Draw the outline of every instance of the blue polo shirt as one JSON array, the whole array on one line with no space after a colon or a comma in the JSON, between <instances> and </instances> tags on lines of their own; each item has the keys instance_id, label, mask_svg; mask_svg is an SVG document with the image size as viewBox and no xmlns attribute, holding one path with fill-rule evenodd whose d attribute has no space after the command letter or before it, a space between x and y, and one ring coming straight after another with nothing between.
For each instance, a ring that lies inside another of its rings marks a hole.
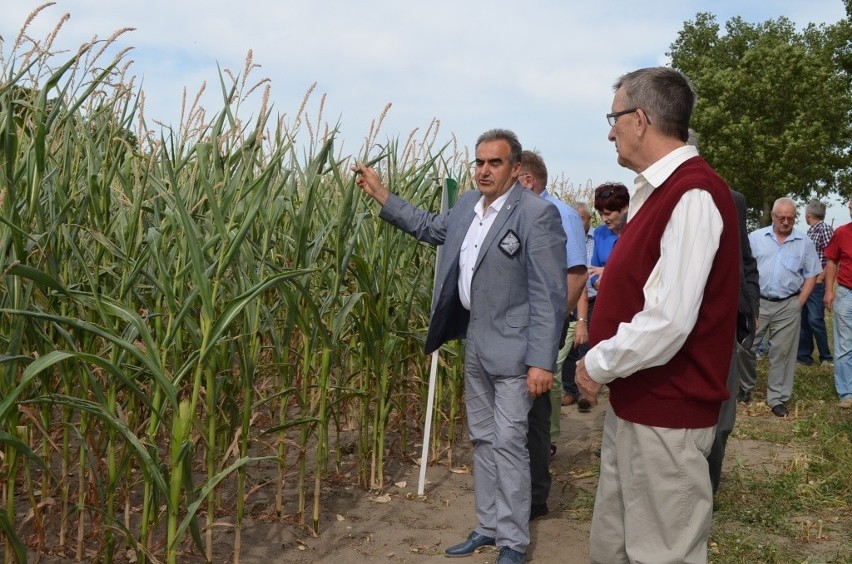
<instances>
[{"instance_id":1,"label":"blue polo shirt","mask_svg":"<svg viewBox=\"0 0 852 564\"><path fill-rule=\"evenodd\" d=\"M822 269L814 243L800 231L794 229L783 243L779 242L772 225L752 232L748 237L752 253L757 262L759 274L760 296L767 298L784 298L800 291L805 280L819 274Z\"/></svg>"},{"instance_id":2,"label":"blue polo shirt","mask_svg":"<svg viewBox=\"0 0 852 564\"><path fill-rule=\"evenodd\" d=\"M556 206L559 212L567 239L566 249L567 267L570 268L577 266L586 266L585 234L583 228L582 221L578 213L570 206L550 194L546 190L542 192L541 197Z\"/></svg>"},{"instance_id":3,"label":"blue polo shirt","mask_svg":"<svg viewBox=\"0 0 852 564\"><path fill-rule=\"evenodd\" d=\"M605 266L610 255L619 236L608 227L603 224L595 228L593 233L594 247L590 262L590 266L605 267ZM590 283L595 284L600 276L590 276Z\"/></svg>"}]
</instances>

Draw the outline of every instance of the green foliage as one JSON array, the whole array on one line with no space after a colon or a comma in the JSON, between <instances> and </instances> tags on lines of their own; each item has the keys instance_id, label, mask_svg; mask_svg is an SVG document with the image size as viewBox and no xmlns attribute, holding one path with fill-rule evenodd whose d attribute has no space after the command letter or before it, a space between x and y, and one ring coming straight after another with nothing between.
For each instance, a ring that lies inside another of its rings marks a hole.
<instances>
[{"instance_id":1,"label":"green foliage","mask_svg":"<svg viewBox=\"0 0 852 564\"><path fill-rule=\"evenodd\" d=\"M258 489L279 487L269 513L292 515L304 525L308 493L313 493L312 529L320 529L322 482L330 473L354 475L361 485L382 488L384 456L392 443L402 457L418 437L407 438L405 425L424 417L420 398L426 388L421 341L429 310L434 252L377 219L377 208L358 190L349 168L355 156L335 153L336 131L323 123L310 124L300 110L293 125L263 108L248 126L239 116L240 103L253 89L244 76L221 73L222 109L209 119L195 107L177 131L154 132L146 127L132 83L119 72L121 57L103 65L88 44L58 65L48 47L35 42L31 52L0 53L0 455L1 490L9 493L0 509L0 551L10 556L56 538L55 555L110 562L126 543L141 559L176 560L189 535L208 562L222 558L211 553L216 523L236 514L236 558L245 498ZM433 210L440 199L434 178L451 174L467 185L467 159L432 151L436 129L423 138L379 146L373 129L357 158L374 163L398 194ZM446 369L441 376L450 381L437 404L450 404L449 426L459 417L460 388ZM248 470L261 465L277 478L255 477ZM343 460L341 442L358 445L357 452ZM135 512L127 524L122 513L131 506Z\"/></svg>"},{"instance_id":2,"label":"green foliage","mask_svg":"<svg viewBox=\"0 0 852 564\"><path fill-rule=\"evenodd\" d=\"M852 142L852 124L848 118L852 107L849 70L852 30L847 19L833 26L811 25L799 33L786 17L754 25L736 17L727 22L723 33L712 14L699 13L694 21L688 21L671 47L672 66L684 72L694 83L699 97L691 123L699 136L701 153L732 186L746 196L753 224L767 225L772 202L780 196L789 196L802 199L847 191L852 168L849 149Z\"/></svg>"},{"instance_id":3,"label":"green foliage","mask_svg":"<svg viewBox=\"0 0 852 564\"><path fill-rule=\"evenodd\" d=\"M730 440L721 486L716 496L709 560L715 564L751 562L817 562L848 563L852 549L848 508L852 502L852 451L850 444L852 423L847 412L838 408L831 366L797 366L790 418L782 420L771 415L763 402L768 363L762 358L758 364L758 381L752 404L738 407L736 426ZM740 450L733 446L742 440L755 451L739 455Z\"/></svg>"}]
</instances>

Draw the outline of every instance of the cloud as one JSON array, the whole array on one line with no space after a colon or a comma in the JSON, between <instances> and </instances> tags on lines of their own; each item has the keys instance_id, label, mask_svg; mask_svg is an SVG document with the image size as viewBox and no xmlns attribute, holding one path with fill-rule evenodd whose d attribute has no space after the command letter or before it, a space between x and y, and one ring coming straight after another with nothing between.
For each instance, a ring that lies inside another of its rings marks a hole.
<instances>
[{"instance_id":1,"label":"cloud","mask_svg":"<svg viewBox=\"0 0 852 564\"><path fill-rule=\"evenodd\" d=\"M404 138L414 129L424 130L434 118L440 119L442 136L470 144L482 130L495 126L513 127L526 145L539 147L553 172L561 171L572 177L632 181L633 174L617 167L603 116L611 108L612 84L619 75L639 67L667 63L665 55L685 22L701 11L715 12L720 25L737 13L753 23L786 14L796 22L834 21L845 16L840 0L757 0L747 3L731 0L599 0L579 3L560 0L532 0L528 2L435 0L417 3L370 0L246 0L236 3L219 0L151 0L144 2L112 2L106 9L103 0L59 0L32 23L31 36L45 37L65 12L72 13L59 38L70 50L97 34L102 40L124 26L137 29L121 38L115 50L132 45L133 72L143 80L147 117L177 124L183 88L191 98L206 81L205 105L212 112L222 107L217 66L242 74L248 50L253 52L252 82L269 77L275 110L292 118L298 110L307 89L316 81L317 88L308 105L308 114L315 117L325 93L324 116L333 125L340 121L344 146L356 152L370 126L389 102L393 104L381 131L390 138ZM10 40L33 6L25 2L7 2L0 28L8 52ZM247 116L258 109L259 98L246 103Z\"/></svg>"}]
</instances>

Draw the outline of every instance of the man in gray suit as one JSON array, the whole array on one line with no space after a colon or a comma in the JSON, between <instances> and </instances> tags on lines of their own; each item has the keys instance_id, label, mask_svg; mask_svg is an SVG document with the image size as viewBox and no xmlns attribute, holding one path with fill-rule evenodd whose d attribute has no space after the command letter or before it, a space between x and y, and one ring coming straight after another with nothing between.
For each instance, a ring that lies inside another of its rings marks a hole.
<instances>
[{"instance_id":1,"label":"man in gray suit","mask_svg":"<svg viewBox=\"0 0 852 564\"><path fill-rule=\"evenodd\" d=\"M558 211L553 205L526 190L517 182L522 149L514 132L497 129L482 134L476 143L475 180L479 191L466 191L452 209L439 215L417 208L388 191L375 171L359 162L353 168L358 186L382 205L381 218L423 242L443 246L437 270L437 279L425 349L429 354L450 339L466 339L465 388L469 433L473 446L475 502L478 525L463 542L445 550L448 557L468 556L484 545L497 545L500 549L498 564L523 563L529 542L530 482L529 456L526 446L528 412L534 399L550 391L559 339L566 311L566 240Z\"/></svg>"}]
</instances>

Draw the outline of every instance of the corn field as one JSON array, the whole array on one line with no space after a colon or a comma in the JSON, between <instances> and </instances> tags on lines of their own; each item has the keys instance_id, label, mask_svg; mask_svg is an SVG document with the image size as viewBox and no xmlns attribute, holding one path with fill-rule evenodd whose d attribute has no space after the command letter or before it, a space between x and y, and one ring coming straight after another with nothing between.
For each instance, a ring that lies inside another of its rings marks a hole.
<instances>
[{"instance_id":1,"label":"corn field","mask_svg":"<svg viewBox=\"0 0 852 564\"><path fill-rule=\"evenodd\" d=\"M382 489L385 457L413 458L421 440L429 367L421 349L430 307L434 252L376 219L377 211L355 185L348 168L356 158L375 164L398 194L432 210L441 202L438 178L450 175L469 185L469 155L455 147L435 147L438 123L402 142L378 143L382 115L374 123L357 155L336 152L337 131L319 116L308 118L305 101L294 116L271 115L266 80L250 84L251 55L241 73L220 72L222 110L210 114L196 102L185 103L179 128L150 128L144 112L144 93L137 89L124 51L107 61L107 47L118 41L122 31L58 59L51 48L61 24L40 42L27 37L24 28L15 42L3 41L0 53L0 344L0 548L5 562L26 561L28 552L91 561L175 562L190 555L200 561L212 561L215 524L228 519L237 534L233 561L239 561L239 533L248 500L260 487L276 492L268 515L320 531L323 479L342 475L367 488ZM430 458L450 463L461 416L460 345L443 349ZM261 97L261 109L244 122L239 109L250 96ZM255 470L262 467L277 478L261 483Z\"/></svg>"},{"instance_id":2,"label":"corn field","mask_svg":"<svg viewBox=\"0 0 852 564\"><path fill-rule=\"evenodd\" d=\"M277 469L274 513L320 529L321 481L330 473L352 472L361 485L381 489L383 462L393 435L398 456L407 456L416 438L411 432L423 418L425 362L419 341L429 308L432 254L379 221L347 171L352 158L334 153L335 133L319 120L311 125L301 110L292 125L262 109L249 126L239 119L239 105L252 92L245 75L222 74L223 109L208 119L202 109L191 105L179 131L158 137L146 127L138 95L120 57L103 64L103 44L84 45L77 54L56 64L48 44L18 43L3 60L0 93L0 184L3 276L0 288L0 336L3 346L0 412L2 527L5 561L25 561L27 549L56 551L81 559L109 561L131 549L137 561L174 561L188 541L210 562L214 522L227 513L239 527L253 482L251 468L266 464ZM428 206L436 202L435 177L453 165L430 155L435 126L420 140L378 147L378 123L357 158L377 162L401 193ZM458 416L459 386L453 378L443 381L435 450ZM220 493L224 487L237 492L226 505Z\"/></svg>"}]
</instances>

